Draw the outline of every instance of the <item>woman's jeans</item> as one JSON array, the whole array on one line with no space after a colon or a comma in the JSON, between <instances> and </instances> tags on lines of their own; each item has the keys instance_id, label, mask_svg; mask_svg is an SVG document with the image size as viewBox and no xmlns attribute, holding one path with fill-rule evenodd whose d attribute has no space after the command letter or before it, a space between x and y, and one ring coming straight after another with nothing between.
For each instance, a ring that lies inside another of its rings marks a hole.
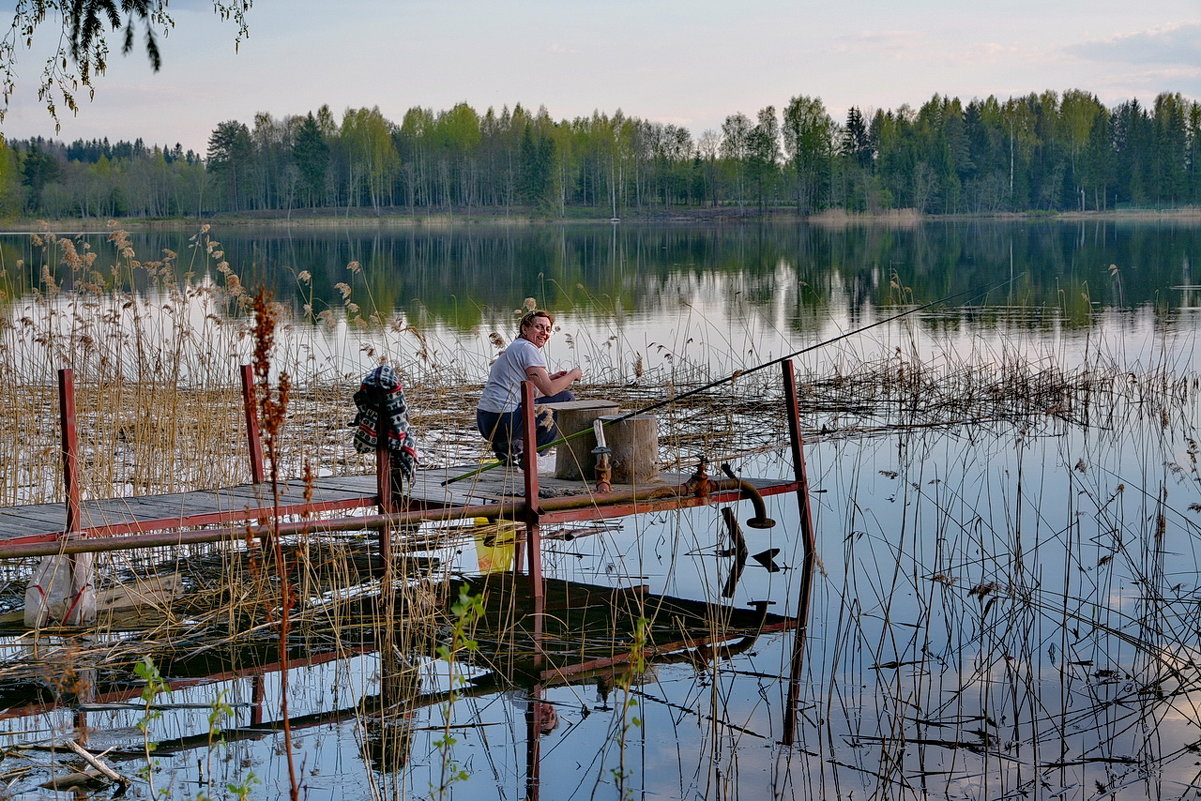
<instances>
[{"instance_id":1,"label":"woman's jeans","mask_svg":"<svg viewBox=\"0 0 1201 801\"><path fill-rule=\"evenodd\" d=\"M498 459L511 463L516 462L522 453L522 428L523 406L519 405L514 411L505 413L495 413L477 409L477 427L482 436L490 441L492 448ZM552 414L544 414L536 412L536 446L540 448L552 442L560 436ZM535 405L541 404L574 400L574 394L568 389L554 395L541 397L535 400Z\"/></svg>"}]
</instances>

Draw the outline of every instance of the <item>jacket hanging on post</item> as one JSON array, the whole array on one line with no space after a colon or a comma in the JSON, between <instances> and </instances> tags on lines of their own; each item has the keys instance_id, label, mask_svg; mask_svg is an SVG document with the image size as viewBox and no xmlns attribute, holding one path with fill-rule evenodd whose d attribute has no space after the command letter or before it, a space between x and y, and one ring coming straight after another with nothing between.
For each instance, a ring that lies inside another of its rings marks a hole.
<instances>
[{"instance_id":1,"label":"jacket hanging on post","mask_svg":"<svg viewBox=\"0 0 1201 801\"><path fill-rule=\"evenodd\" d=\"M403 389L393 369L385 364L370 371L363 379L360 388L353 396L358 411L353 424L355 428L354 445L357 451L363 453L375 453L380 441L381 431L385 438L386 446L393 456L393 467L399 470L405 482L411 484L418 459L416 440L409 423Z\"/></svg>"}]
</instances>

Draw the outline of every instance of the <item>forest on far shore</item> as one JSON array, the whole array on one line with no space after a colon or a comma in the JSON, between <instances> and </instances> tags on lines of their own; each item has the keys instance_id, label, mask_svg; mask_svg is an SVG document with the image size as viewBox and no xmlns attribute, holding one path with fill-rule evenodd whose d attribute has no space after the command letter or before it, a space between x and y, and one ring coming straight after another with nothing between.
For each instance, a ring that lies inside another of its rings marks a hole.
<instances>
[{"instance_id":1,"label":"forest on far shore","mask_svg":"<svg viewBox=\"0 0 1201 801\"><path fill-rule=\"evenodd\" d=\"M163 218L318 210L341 213L521 213L544 217L617 217L712 208L793 210L801 216L829 210L875 213L904 208L931 214L1080 211L1201 206L1201 105L1178 94L1161 93L1150 108L1133 99L1107 109L1092 93L1074 90L969 101L936 95L917 109L908 106L865 113L856 107L836 122L818 97L796 96L780 109L768 105L753 116L730 114L720 129L694 135L685 128L612 113L555 122L543 107L534 113L520 105L481 113L464 103L442 111L412 107L398 123L385 118L377 108L346 109L339 122L327 105L312 113L277 118L264 111L249 123L225 120L214 127L205 154L142 142L0 140L0 217Z\"/></svg>"}]
</instances>

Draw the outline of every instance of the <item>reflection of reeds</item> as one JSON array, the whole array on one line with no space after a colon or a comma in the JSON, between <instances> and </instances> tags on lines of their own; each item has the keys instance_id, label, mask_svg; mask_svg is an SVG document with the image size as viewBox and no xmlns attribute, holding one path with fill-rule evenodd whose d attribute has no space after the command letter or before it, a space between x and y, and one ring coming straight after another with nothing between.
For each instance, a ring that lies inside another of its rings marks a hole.
<instances>
[{"instance_id":1,"label":"reflection of reeds","mask_svg":"<svg viewBox=\"0 0 1201 801\"><path fill-rule=\"evenodd\" d=\"M828 771L826 779L868 775L880 797L919 797L931 792L996 796L1054 794L1082 786L1102 795L1132 783L1141 797L1146 770L1192 777L1185 765L1201 682L1194 654L1195 538L1200 530L1187 506L1198 490L1182 435L1195 417L1196 398L1164 373L1138 376L1089 370L1073 377L1007 373L1010 383L976 395L1001 412L999 396L1032 413L941 433L913 420L871 438L829 437L820 484L846 507L826 510L827 522L841 537L842 560L833 560L834 537L826 544L825 563L835 567L828 591L838 628L819 646L834 657L822 678L836 690L811 699L833 718L827 725L855 742L853 766ZM941 397L932 386L921 394L937 412ZM1163 462L1174 452L1185 454L1182 465ZM1173 571L1169 554L1189 555ZM830 702L846 693L855 699L848 703Z\"/></svg>"}]
</instances>

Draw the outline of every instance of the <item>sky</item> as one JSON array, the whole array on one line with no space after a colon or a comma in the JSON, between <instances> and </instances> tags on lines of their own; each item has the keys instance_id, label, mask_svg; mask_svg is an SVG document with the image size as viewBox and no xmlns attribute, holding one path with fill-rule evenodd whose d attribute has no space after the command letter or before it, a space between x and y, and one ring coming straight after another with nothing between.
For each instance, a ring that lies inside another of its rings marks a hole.
<instances>
[{"instance_id":1,"label":"sky","mask_svg":"<svg viewBox=\"0 0 1201 801\"><path fill-rule=\"evenodd\" d=\"M1108 107L1133 98L1149 104L1162 91L1201 101L1201 0L1004 0L988 3L959 0L589 0L256 0L249 14L250 36L234 51L235 27L214 15L209 0L174 0L169 6L176 25L162 43L164 67L154 74L140 49L125 57L115 51L90 103L85 98L76 117L63 110L59 132L36 96L41 66L60 34L50 19L30 50L17 47L17 88L0 131L9 138L142 140L205 152L209 135L220 122L234 119L250 125L259 111L278 118L313 111L327 103L339 121L346 108L375 107L397 124L414 105L440 111L466 101L478 111L521 103L532 110L543 105L555 120L613 112L684 126L698 136L739 111L751 117L768 104L780 111L795 95L819 96L834 119L841 122L852 105L866 112L920 105L937 93L969 99L1079 89L1093 93ZM5 28L13 0L0 0Z\"/></svg>"}]
</instances>

